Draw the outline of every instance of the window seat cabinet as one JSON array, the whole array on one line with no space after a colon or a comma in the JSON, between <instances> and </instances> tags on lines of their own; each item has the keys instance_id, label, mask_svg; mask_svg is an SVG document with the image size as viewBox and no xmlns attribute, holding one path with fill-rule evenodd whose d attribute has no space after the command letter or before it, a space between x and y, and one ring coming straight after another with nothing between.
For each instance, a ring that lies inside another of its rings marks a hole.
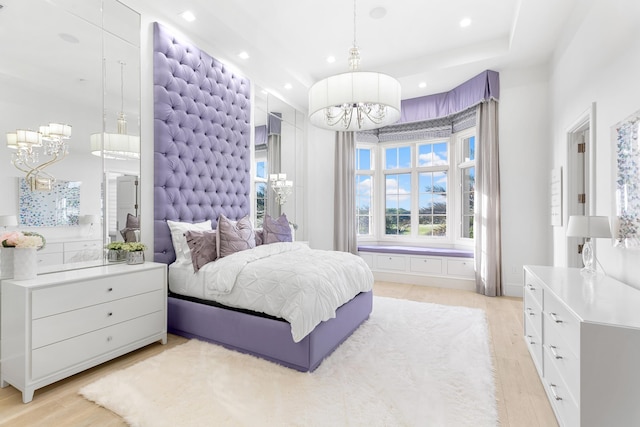
<instances>
[{"instance_id":1,"label":"window seat cabinet","mask_svg":"<svg viewBox=\"0 0 640 427\"><path fill-rule=\"evenodd\" d=\"M580 270L559 267L524 266L523 319L525 340L528 348L560 426L566 427L640 426L640 368L640 290L601 275L594 277L582 276Z\"/></svg>"},{"instance_id":2,"label":"window seat cabinet","mask_svg":"<svg viewBox=\"0 0 640 427\"><path fill-rule=\"evenodd\" d=\"M418 248L395 246L361 246L359 248L359 255L370 267L376 280L460 289L471 290L475 289L475 269L473 251L469 251L450 249Z\"/></svg>"},{"instance_id":3,"label":"window seat cabinet","mask_svg":"<svg viewBox=\"0 0 640 427\"><path fill-rule=\"evenodd\" d=\"M23 403L31 402L35 390L94 366L159 340L165 345L167 338L167 288L166 265L147 262L136 265L119 264L40 275L32 280L3 280L1 284L1 333L0 386L11 385L22 391Z\"/></svg>"}]
</instances>

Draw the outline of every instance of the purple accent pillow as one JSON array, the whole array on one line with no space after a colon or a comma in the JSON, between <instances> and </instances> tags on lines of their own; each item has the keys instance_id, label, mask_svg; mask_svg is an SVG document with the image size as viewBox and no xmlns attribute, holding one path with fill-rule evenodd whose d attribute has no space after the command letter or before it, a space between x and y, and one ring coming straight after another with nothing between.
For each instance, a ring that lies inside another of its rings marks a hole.
<instances>
[{"instance_id":1,"label":"purple accent pillow","mask_svg":"<svg viewBox=\"0 0 640 427\"><path fill-rule=\"evenodd\" d=\"M267 244L281 242L292 242L292 235L290 226L287 218L285 214L283 214L275 220L266 213L263 224L263 244Z\"/></svg>"},{"instance_id":2,"label":"purple accent pillow","mask_svg":"<svg viewBox=\"0 0 640 427\"><path fill-rule=\"evenodd\" d=\"M255 233L248 215L237 221L229 220L224 214L220 214L218 221L216 238L217 238L218 259L243 250L254 248L256 245Z\"/></svg>"},{"instance_id":3,"label":"purple accent pillow","mask_svg":"<svg viewBox=\"0 0 640 427\"><path fill-rule=\"evenodd\" d=\"M256 246L259 246L263 244L263 229L259 228L254 230L255 234Z\"/></svg>"},{"instance_id":4,"label":"purple accent pillow","mask_svg":"<svg viewBox=\"0 0 640 427\"><path fill-rule=\"evenodd\" d=\"M185 232L186 241L190 249L192 262L195 273L206 264L217 259L217 249L216 230L198 231L190 230Z\"/></svg>"}]
</instances>

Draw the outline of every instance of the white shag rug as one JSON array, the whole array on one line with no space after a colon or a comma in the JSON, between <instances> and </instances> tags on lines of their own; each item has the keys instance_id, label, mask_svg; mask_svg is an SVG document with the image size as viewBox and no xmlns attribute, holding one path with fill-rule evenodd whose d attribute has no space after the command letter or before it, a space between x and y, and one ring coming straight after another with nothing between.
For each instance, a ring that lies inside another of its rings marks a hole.
<instances>
[{"instance_id":1,"label":"white shag rug","mask_svg":"<svg viewBox=\"0 0 640 427\"><path fill-rule=\"evenodd\" d=\"M481 309L447 306L380 297L374 297L374 309L369 319L312 373L301 373L261 359L195 340L177 346L128 368L112 373L81 389L80 394L119 415L132 426L399 426L497 426L498 422L493 373L485 315Z\"/></svg>"}]
</instances>

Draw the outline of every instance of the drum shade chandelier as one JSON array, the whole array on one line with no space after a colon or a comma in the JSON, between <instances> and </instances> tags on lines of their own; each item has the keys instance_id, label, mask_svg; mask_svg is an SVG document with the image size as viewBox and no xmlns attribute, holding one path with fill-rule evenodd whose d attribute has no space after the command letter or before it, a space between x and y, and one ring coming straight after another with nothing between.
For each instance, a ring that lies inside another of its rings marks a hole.
<instances>
[{"instance_id":1,"label":"drum shade chandelier","mask_svg":"<svg viewBox=\"0 0 640 427\"><path fill-rule=\"evenodd\" d=\"M312 86L309 91L309 118L311 123L318 127L330 130L343 131L359 131L380 128L397 122L400 117L401 103L401 87L399 82L394 78L388 75L375 72L359 71L360 61L360 54L356 42L356 4L354 0L354 31L353 46L349 51L349 71L323 79Z\"/></svg>"},{"instance_id":2,"label":"drum shade chandelier","mask_svg":"<svg viewBox=\"0 0 640 427\"><path fill-rule=\"evenodd\" d=\"M121 109L117 119L117 133L95 133L90 136L91 151L93 155L103 157L107 159L128 160L136 160L140 159L140 140L139 136L127 135L127 124L124 112L124 62L120 60L121 70Z\"/></svg>"}]
</instances>

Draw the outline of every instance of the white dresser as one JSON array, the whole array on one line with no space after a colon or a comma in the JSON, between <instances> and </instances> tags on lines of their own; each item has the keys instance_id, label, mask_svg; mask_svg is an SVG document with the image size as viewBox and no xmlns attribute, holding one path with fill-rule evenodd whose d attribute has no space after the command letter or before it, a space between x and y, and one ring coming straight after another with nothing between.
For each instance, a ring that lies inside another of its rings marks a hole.
<instances>
[{"instance_id":1,"label":"white dresser","mask_svg":"<svg viewBox=\"0 0 640 427\"><path fill-rule=\"evenodd\" d=\"M156 341L166 344L167 334L166 322L167 290L166 265L148 262L137 265L119 264L40 275L34 280L3 280L1 284L1 314L0 383L3 388L10 384L22 392L24 402L30 402L37 389Z\"/></svg>"},{"instance_id":2,"label":"white dresser","mask_svg":"<svg viewBox=\"0 0 640 427\"><path fill-rule=\"evenodd\" d=\"M526 342L560 426L640 426L640 291L606 276L589 277L581 275L580 270L557 267L524 266L524 333Z\"/></svg>"}]
</instances>

